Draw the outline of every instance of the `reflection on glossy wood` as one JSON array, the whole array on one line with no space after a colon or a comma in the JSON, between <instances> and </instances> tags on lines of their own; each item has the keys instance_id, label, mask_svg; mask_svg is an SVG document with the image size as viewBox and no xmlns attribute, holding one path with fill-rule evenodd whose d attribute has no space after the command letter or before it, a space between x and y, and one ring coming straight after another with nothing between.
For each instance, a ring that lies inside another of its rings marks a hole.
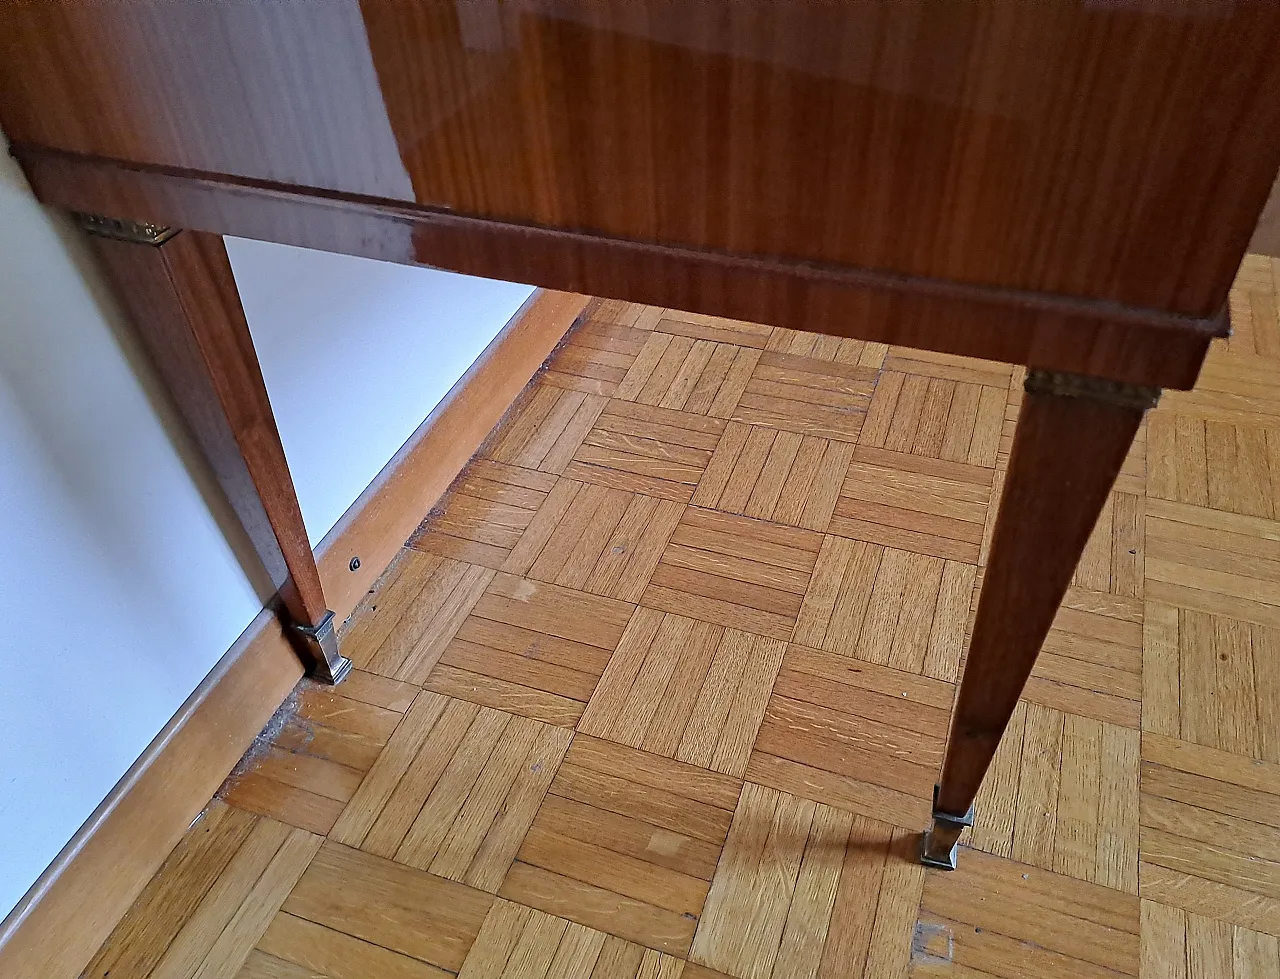
<instances>
[{"instance_id":1,"label":"reflection on glossy wood","mask_svg":"<svg viewBox=\"0 0 1280 979\"><path fill-rule=\"evenodd\" d=\"M0 117L11 139L84 153L439 206L464 214L692 248L808 260L1125 302L1205 316L1218 310L1280 162L1280 63L1273 54L1280 9L1271 4L774 4L754 0L725 7L696 2L407 4L349 0L326 5L8 5L0 16Z\"/></svg>"},{"instance_id":2,"label":"reflection on glossy wood","mask_svg":"<svg viewBox=\"0 0 1280 979\"><path fill-rule=\"evenodd\" d=\"M80 211L96 210L212 232L237 235L409 264L425 264L473 275L512 280L799 329L1170 387L1191 387L1211 337L1226 332L1225 315L1196 319L1119 305L881 273L709 253L512 225L372 200L338 200L301 189L254 183L224 183L194 174L169 174L26 147L14 148L42 201Z\"/></svg>"}]
</instances>

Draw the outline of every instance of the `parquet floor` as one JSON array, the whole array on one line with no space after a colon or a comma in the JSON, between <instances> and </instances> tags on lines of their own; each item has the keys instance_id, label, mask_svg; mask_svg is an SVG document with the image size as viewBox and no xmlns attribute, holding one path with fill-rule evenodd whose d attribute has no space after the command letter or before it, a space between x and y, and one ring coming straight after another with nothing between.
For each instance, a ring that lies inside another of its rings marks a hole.
<instances>
[{"instance_id":1,"label":"parquet floor","mask_svg":"<svg viewBox=\"0 0 1280 979\"><path fill-rule=\"evenodd\" d=\"M1196 391L1168 395L1146 425L1099 523L985 788L957 874L924 871L913 854L925 824L1020 397L1021 372L1003 366L605 301L564 343L346 627L342 642L359 669L337 690L309 686L183 840L92 963L87 975L120 979L442 978L827 979L919 977L1249 979L1280 976L1280 261L1250 256L1233 295L1236 336L1216 346Z\"/></svg>"}]
</instances>

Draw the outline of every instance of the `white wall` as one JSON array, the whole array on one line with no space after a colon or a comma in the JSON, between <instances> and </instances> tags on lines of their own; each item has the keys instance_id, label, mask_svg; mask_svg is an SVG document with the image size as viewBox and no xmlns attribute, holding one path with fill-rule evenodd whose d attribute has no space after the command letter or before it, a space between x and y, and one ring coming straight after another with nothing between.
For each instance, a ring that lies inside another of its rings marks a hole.
<instances>
[{"instance_id":1,"label":"white wall","mask_svg":"<svg viewBox=\"0 0 1280 979\"><path fill-rule=\"evenodd\" d=\"M160 424L111 330L114 310L72 229L37 206L0 138L0 855L0 917L8 912L262 607Z\"/></svg>"},{"instance_id":2,"label":"white wall","mask_svg":"<svg viewBox=\"0 0 1280 979\"><path fill-rule=\"evenodd\" d=\"M143 390L151 379L119 327L120 316L74 227L36 204L0 138L0 855L0 918L11 909L262 606ZM312 543L322 538L533 290L528 287L230 238L228 245Z\"/></svg>"},{"instance_id":3,"label":"white wall","mask_svg":"<svg viewBox=\"0 0 1280 979\"><path fill-rule=\"evenodd\" d=\"M533 287L229 237L227 246L311 542L319 542L533 291Z\"/></svg>"}]
</instances>

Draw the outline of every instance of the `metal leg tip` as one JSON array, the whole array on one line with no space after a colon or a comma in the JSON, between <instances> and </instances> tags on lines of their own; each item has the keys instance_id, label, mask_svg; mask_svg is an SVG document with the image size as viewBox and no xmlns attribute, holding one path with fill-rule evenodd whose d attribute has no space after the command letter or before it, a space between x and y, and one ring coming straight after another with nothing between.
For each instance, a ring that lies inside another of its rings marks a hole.
<instances>
[{"instance_id":1,"label":"metal leg tip","mask_svg":"<svg viewBox=\"0 0 1280 979\"><path fill-rule=\"evenodd\" d=\"M953 843L949 849L943 847L935 848L932 829L922 834L920 852L920 862L926 866L949 871L957 869L958 843Z\"/></svg>"},{"instance_id":2,"label":"metal leg tip","mask_svg":"<svg viewBox=\"0 0 1280 979\"><path fill-rule=\"evenodd\" d=\"M308 676L319 682L334 684L340 683L352 669L352 662L339 652L333 612L329 610L316 626L294 625L294 629L305 647L305 656L309 661Z\"/></svg>"},{"instance_id":3,"label":"metal leg tip","mask_svg":"<svg viewBox=\"0 0 1280 979\"><path fill-rule=\"evenodd\" d=\"M353 668L352 660L344 656L339 656L337 662L332 664L323 664L327 667L323 673L332 675L321 675L322 671L318 670L312 674L314 678L320 681L336 685L344 680Z\"/></svg>"}]
</instances>

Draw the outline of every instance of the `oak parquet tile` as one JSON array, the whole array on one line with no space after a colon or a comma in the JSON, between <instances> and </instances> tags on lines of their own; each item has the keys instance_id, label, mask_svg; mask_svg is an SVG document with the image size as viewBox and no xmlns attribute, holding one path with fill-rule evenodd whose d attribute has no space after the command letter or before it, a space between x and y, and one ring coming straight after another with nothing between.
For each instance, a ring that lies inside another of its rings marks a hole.
<instances>
[{"instance_id":1,"label":"oak parquet tile","mask_svg":"<svg viewBox=\"0 0 1280 979\"><path fill-rule=\"evenodd\" d=\"M578 734L564 759L499 894L505 898L609 933L660 952L682 956L687 952L715 864L712 853L718 854L728 830L741 783L735 779L622 745ZM599 820L619 833L598 830L591 809L601 812Z\"/></svg>"},{"instance_id":2,"label":"oak parquet tile","mask_svg":"<svg viewBox=\"0 0 1280 979\"><path fill-rule=\"evenodd\" d=\"M990 468L996 465L1007 397L1009 369L980 369L958 357L943 361L910 358L892 348L875 388L859 443L864 446Z\"/></svg>"},{"instance_id":3,"label":"oak parquet tile","mask_svg":"<svg viewBox=\"0 0 1280 979\"><path fill-rule=\"evenodd\" d=\"M614 397L620 400L723 418L729 417L735 409L760 357L754 348L661 332L649 333L642 348L614 392Z\"/></svg>"},{"instance_id":4,"label":"oak parquet tile","mask_svg":"<svg viewBox=\"0 0 1280 979\"><path fill-rule=\"evenodd\" d=\"M1276 629L1190 609L1148 604L1144 654L1146 667L1143 729L1246 756L1280 763L1280 684L1275 677L1280 634Z\"/></svg>"},{"instance_id":5,"label":"oak parquet tile","mask_svg":"<svg viewBox=\"0 0 1280 979\"><path fill-rule=\"evenodd\" d=\"M1280 629L1280 564L1277 549L1280 538L1280 522L1258 516L1236 514L1201 506L1151 498L1147 502L1147 529L1144 595L1152 601Z\"/></svg>"},{"instance_id":6,"label":"oak parquet tile","mask_svg":"<svg viewBox=\"0 0 1280 979\"><path fill-rule=\"evenodd\" d=\"M1087 717L1118 726L1137 729L1141 723L1143 616L1143 601L1134 598L1070 587L1059 609L1021 699L1043 706ZM981 573L974 594L974 611L981 584Z\"/></svg>"},{"instance_id":7,"label":"oak parquet tile","mask_svg":"<svg viewBox=\"0 0 1280 979\"><path fill-rule=\"evenodd\" d=\"M923 961L911 975L1071 976L1098 979L1139 975L1140 910L1138 897L979 851L964 852L965 873L928 873L925 878L920 915L921 946L936 962Z\"/></svg>"},{"instance_id":8,"label":"oak parquet tile","mask_svg":"<svg viewBox=\"0 0 1280 979\"><path fill-rule=\"evenodd\" d=\"M665 311L660 307L656 307L610 299L594 298L585 311L585 318L591 322L610 324L632 327L639 330L652 330Z\"/></svg>"},{"instance_id":9,"label":"oak parquet tile","mask_svg":"<svg viewBox=\"0 0 1280 979\"><path fill-rule=\"evenodd\" d=\"M460 979L679 979L684 964L682 960L540 911L499 899L488 914L475 943L459 975Z\"/></svg>"},{"instance_id":10,"label":"oak parquet tile","mask_svg":"<svg viewBox=\"0 0 1280 979\"><path fill-rule=\"evenodd\" d=\"M1280 265L1276 258L1265 255L1249 254L1244 257L1230 295L1230 308L1234 334L1220 346L1234 360L1261 360L1274 364L1280 356L1280 329L1277 325L1277 293L1280 289Z\"/></svg>"},{"instance_id":11,"label":"oak parquet tile","mask_svg":"<svg viewBox=\"0 0 1280 979\"><path fill-rule=\"evenodd\" d=\"M540 383L592 395L612 396L651 334L646 330L596 319L588 319L570 332L549 358L545 370L539 375Z\"/></svg>"},{"instance_id":12,"label":"oak parquet tile","mask_svg":"<svg viewBox=\"0 0 1280 979\"><path fill-rule=\"evenodd\" d=\"M1141 910L1141 975L1171 979L1196 979L1200 977L1217 976L1227 979L1249 979L1280 974L1280 943L1275 937L1144 899Z\"/></svg>"},{"instance_id":13,"label":"oak parquet tile","mask_svg":"<svg viewBox=\"0 0 1280 979\"><path fill-rule=\"evenodd\" d=\"M788 647L758 733L746 773L746 779L815 801L861 813L903 827L920 826L929 814L932 789L941 761L953 691L948 683L793 644Z\"/></svg>"},{"instance_id":14,"label":"oak parquet tile","mask_svg":"<svg viewBox=\"0 0 1280 979\"><path fill-rule=\"evenodd\" d=\"M776 326L771 332L765 347L767 351L860 366L877 370L883 365L888 348L886 344L794 330Z\"/></svg>"},{"instance_id":15,"label":"oak parquet tile","mask_svg":"<svg viewBox=\"0 0 1280 979\"><path fill-rule=\"evenodd\" d=\"M730 422L690 502L695 505L820 531L826 529L834 510L843 478L854 451L853 443Z\"/></svg>"},{"instance_id":16,"label":"oak parquet tile","mask_svg":"<svg viewBox=\"0 0 1280 979\"><path fill-rule=\"evenodd\" d=\"M507 465L557 474L563 472L586 435L608 402L605 396L540 383L535 379L504 417L479 451L480 457Z\"/></svg>"},{"instance_id":17,"label":"oak parquet tile","mask_svg":"<svg viewBox=\"0 0 1280 979\"><path fill-rule=\"evenodd\" d=\"M805 595L793 636L797 642L873 663L948 680L956 679L972 600L976 570L972 565L842 537L826 536L813 572L813 583Z\"/></svg>"},{"instance_id":18,"label":"oak parquet tile","mask_svg":"<svg viewBox=\"0 0 1280 979\"><path fill-rule=\"evenodd\" d=\"M854 977L904 974L925 871L911 857L912 834L868 818L748 782L744 789L690 954L692 963L738 979L764 979L790 977Z\"/></svg>"},{"instance_id":19,"label":"oak parquet tile","mask_svg":"<svg viewBox=\"0 0 1280 979\"><path fill-rule=\"evenodd\" d=\"M829 533L944 559L976 564L985 526L994 470L965 464L922 458L918 463L907 453L859 445L841 488L833 516L828 526Z\"/></svg>"},{"instance_id":20,"label":"oak parquet tile","mask_svg":"<svg viewBox=\"0 0 1280 979\"><path fill-rule=\"evenodd\" d=\"M494 900L489 894L399 863L332 842L325 842L282 906L283 913L454 974L460 969Z\"/></svg>"},{"instance_id":21,"label":"oak parquet tile","mask_svg":"<svg viewBox=\"0 0 1280 979\"><path fill-rule=\"evenodd\" d=\"M822 535L806 530L690 506L685 510L642 597L640 604L770 638L788 640L791 636L821 543Z\"/></svg>"},{"instance_id":22,"label":"oak parquet tile","mask_svg":"<svg viewBox=\"0 0 1280 979\"><path fill-rule=\"evenodd\" d=\"M434 508L407 543L414 550L499 570L556 483L555 475L484 459L476 459L470 462L438 507Z\"/></svg>"},{"instance_id":23,"label":"oak parquet tile","mask_svg":"<svg viewBox=\"0 0 1280 979\"><path fill-rule=\"evenodd\" d=\"M743 347L763 349L767 343L772 331L771 327L739 320L669 309L661 310L653 327L654 330L682 337L734 344Z\"/></svg>"},{"instance_id":24,"label":"oak parquet tile","mask_svg":"<svg viewBox=\"0 0 1280 979\"><path fill-rule=\"evenodd\" d=\"M642 607L634 614L578 726L579 731L733 776L742 777L785 647L784 642Z\"/></svg>"},{"instance_id":25,"label":"oak parquet tile","mask_svg":"<svg viewBox=\"0 0 1280 979\"><path fill-rule=\"evenodd\" d=\"M395 979L443 979L453 974L421 960L285 912L276 915L247 960L237 979L294 979L298 977L340 979L355 975L373 975Z\"/></svg>"},{"instance_id":26,"label":"oak parquet tile","mask_svg":"<svg viewBox=\"0 0 1280 979\"><path fill-rule=\"evenodd\" d=\"M233 806L321 835L327 834L396 726L418 688L359 670L354 670L340 688L305 681L294 704L287 702L267 730L271 731L220 788L217 796Z\"/></svg>"},{"instance_id":27,"label":"oak parquet tile","mask_svg":"<svg viewBox=\"0 0 1280 979\"><path fill-rule=\"evenodd\" d=\"M568 478L680 503L688 503L726 425L722 419L673 409L611 399L563 472Z\"/></svg>"},{"instance_id":28,"label":"oak parquet tile","mask_svg":"<svg viewBox=\"0 0 1280 979\"><path fill-rule=\"evenodd\" d=\"M227 868L259 821L257 817L215 799L182 839L138 897L82 974L87 979L105 979L112 974L137 976L141 979L149 975L179 931Z\"/></svg>"},{"instance_id":29,"label":"oak parquet tile","mask_svg":"<svg viewBox=\"0 0 1280 979\"><path fill-rule=\"evenodd\" d=\"M629 602L638 602L684 509L681 504L603 486L561 479L503 564L501 570Z\"/></svg>"},{"instance_id":30,"label":"oak parquet tile","mask_svg":"<svg viewBox=\"0 0 1280 979\"><path fill-rule=\"evenodd\" d=\"M1143 898L1271 936L1280 936L1280 778L1280 766L1153 733L1142 734L1141 824L1142 834L1140 881Z\"/></svg>"},{"instance_id":31,"label":"oak parquet tile","mask_svg":"<svg viewBox=\"0 0 1280 979\"><path fill-rule=\"evenodd\" d=\"M963 842L986 852L1129 893L1137 893L1139 850L1139 734L1135 730L1025 702L1020 704L975 805L976 823Z\"/></svg>"},{"instance_id":32,"label":"oak parquet tile","mask_svg":"<svg viewBox=\"0 0 1280 979\"><path fill-rule=\"evenodd\" d=\"M339 627L339 639L343 652L357 665L365 664L396 627L409 606L441 565L440 557L406 547L401 549L387 569L371 588L348 620Z\"/></svg>"},{"instance_id":33,"label":"oak parquet tile","mask_svg":"<svg viewBox=\"0 0 1280 979\"><path fill-rule=\"evenodd\" d=\"M499 572L448 641L423 685L433 691L564 727L575 726L633 611L630 604L551 584Z\"/></svg>"},{"instance_id":34,"label":"oak parquet tile","mask_svg":"<svg viewBox=\"0 0 1280 979\"><path fill-rule=\"evenodd\" d=\"M383 676L420 684L437 661L448 641L496 575L491 569L433 555L421 566L423 574L416 574L403 590L404 595L387 596L395 599L395 607L391 611L400 613L394 626L387 630L376 647L371 643L361 645L355 665Z\"/></svg>"},{"instance_id":35,"label":"oak parquet tile","mask_svg":"<svg viewBox=\"0 0 1280 979\"><path fill-rule=\"evenodd\" d=\"M193 975L234 978L264 930L321 845L321 837L268 818L253 815L215 801L174 850L82 974L91 977L128 976L140 979L186 979Z\"/></svg>"},{"instance_id":36,"label":"oak parquet tile","mask_svg":"<svg viewBox=\"0 0 1280 979\"><path fill-rule=\"evenodd\" d=\"M570 740L570 731L426 691L422 693L335 825L329 839L495 893L519 847Z\"/></svg>"},{"instance_id":37,"label":"oak parquet tile","mask_svg":"<svg viewBox=\"0 0 1280 979\"><path fill-rule=\"evenodd\" d=\"M790 354L767 352L761 355L731 417L735 422L832 440L853 442L858 439L874 385L875 371L870 368Z\"/></svg>"}]
</instances>

